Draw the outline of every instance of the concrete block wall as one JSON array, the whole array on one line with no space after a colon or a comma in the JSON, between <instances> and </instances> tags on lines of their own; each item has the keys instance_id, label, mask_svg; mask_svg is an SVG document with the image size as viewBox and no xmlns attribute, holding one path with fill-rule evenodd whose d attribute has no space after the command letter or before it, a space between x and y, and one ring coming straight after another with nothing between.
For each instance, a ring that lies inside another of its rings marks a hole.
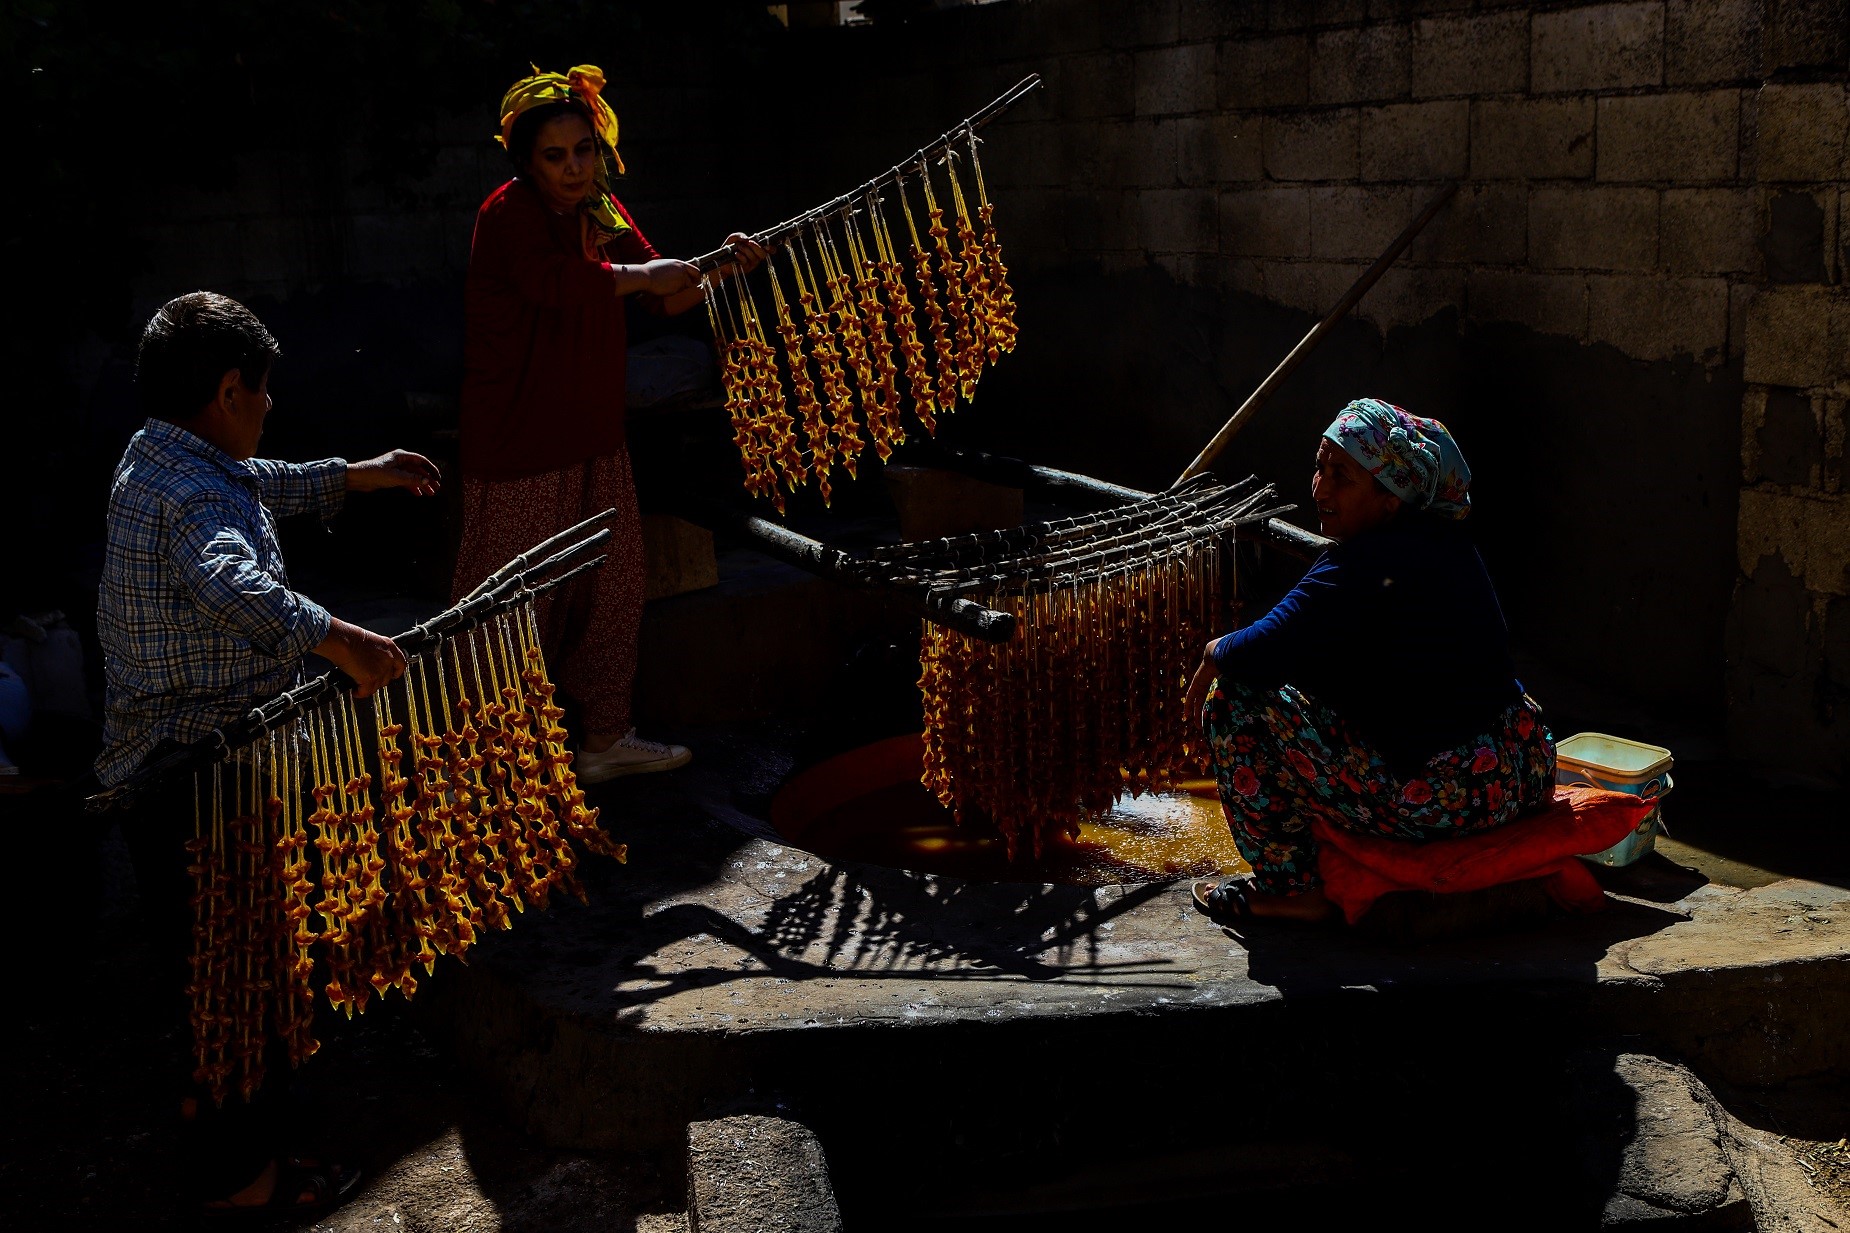
<instances>
[{"instance_id":1,"label":"concrete block wall","mask_svg":"<svg viewBox=\"0 0 1850 1233\"><path fill-rule=\"evenodd\" d=\"M1162 2L1136 6L1041 0L1021 6L1003 55L1024 55L1049 26L1097 31L1067 54L1034 59L1050 94L1033 118L997 126L994 180L1009 192L1008 211L1027 220L1026 254L1037 263L1097 258L1106 268L1154 261L1186 282L1230 286L1288 306L1325 306L1324 288L1356 275L1442 181L1461 180L1465 191L1404 267L1443 273L1422 296L1370 296L1359 312L1384 328L1423 321L1445 288L1465 320L1511 321L1650 361L1685 356L1712 367L1746 354L1746 303L1768 277L1759 239L1769 234L1769 201L1796 182L1815 195L1826 225L1820 281L1833 286L1842 261L1835 242L1844 156L1844 66L1779 63L1780 30L1803 6L1768 7L1753 0L1646 0L1616 4L1515 6L1459 0L1338 5Z\"/></svg>"},{"instance_id":2,"label":"concrete block wall","mask_svg":"<svg viewBox=\"0 0 1850 1233\"><path fill-rule=\"evenodd\" d=\"M969 11L951 28L868 53L888 71L895 55L938 66L936 97L976 100L1030 68L1046 78L1047 94L986 134L986 167L1029 314L1040 282L1167 276L1180 303L1163 328L1206 335L1192 349L1237 350L1232 333L1267 334L1268 308L1321 315L1443 181L1460 181L1458 198L1356 311L1379 339L1371 355L1312 359L1350 374L1355 395L1413 361L1436 320L1456 335L1466 388L1431 391L1428 406L1468 426L1492 504L1500 472L1539 466L1526 515L1507 512L1487 549L1519 600L1513 620L1532 646L1666 705L1725 721L1734 751L1760 763L1833 778L1850 776L1850 503L1843 491L1844 405L1850 390L1850 302L1844 288L1850 8L1805 0L1638 0L1594 4L1448 0L1035 1ZM1217 381L1180 391L1145 380L1136 406L1104 411L1164 441L1165 423L1186 422L1203 437L1284 347L1231 366L1217 353ZM1189 343L1155 340L1171 371L1189 363ZM1553 447L1576 452L1571 469L1534 461ZM1271 462L1272 444L1256 429L1252 457Z\"/></svg>"}]
</instances>

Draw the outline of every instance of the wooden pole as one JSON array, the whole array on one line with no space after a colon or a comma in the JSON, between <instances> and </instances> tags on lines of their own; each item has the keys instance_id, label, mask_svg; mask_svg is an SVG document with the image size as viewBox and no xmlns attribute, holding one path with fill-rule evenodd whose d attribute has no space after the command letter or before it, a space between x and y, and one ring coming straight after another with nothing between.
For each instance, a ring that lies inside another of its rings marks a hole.
<instances>
[{"instance_id":1,"label":"wooden pole","mask_svg":"<svg viewBox=\"0 0 1850 1233\"><path fill-rule=\"evenodd\" d=\"M1209 469L1238 432L1322 339L1360 300L1457 190L1457 183L1444 186L1369 268L1357 280L1333 309L1315 325L1236 411L1175 481L1178 485Z\"/></svg>"},{"instance_id":2,"label":"wooden pole","mask_svg":"<svg viewBox=\"0 0 1850 1233\"><path fill-rule=\"evenodd\" d=\"M732 533L746 538L754 550L840 584L888 596L926 620L982 640L999 643L1011 640L1016 617L1010 612L989 609L973 601L919 587L874 584L854 568L854 559L840 549L801 535L785 527L731 507L690 497L677 503L675 514L710 531Z\"/></svg>"}]
</instances>

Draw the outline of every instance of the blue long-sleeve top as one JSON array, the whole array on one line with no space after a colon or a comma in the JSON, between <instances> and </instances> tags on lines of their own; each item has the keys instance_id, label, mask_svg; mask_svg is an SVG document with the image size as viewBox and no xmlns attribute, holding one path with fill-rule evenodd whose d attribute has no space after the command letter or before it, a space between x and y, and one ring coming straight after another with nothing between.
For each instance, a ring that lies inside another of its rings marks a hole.
<instances>
[{"instance_id":1,"label":"blue long-sleeve top","mask_svg":"<svg viewBox=\"0 0 1850 1233\"><path fill-rule=\"evenodd\" d=\"M1289 684L1334 710L1397 770L1413 770L1433 756L1489 729L1500 712L1522 696L1509 653L1505 620L1484 563L1464 526L1418 515L1404 515L1386 525L1355 536L1324 551L1293 590L1260 620L1217 641L1212 652L1221 677L1264 689Z\"/></svg>"}]
</instances>

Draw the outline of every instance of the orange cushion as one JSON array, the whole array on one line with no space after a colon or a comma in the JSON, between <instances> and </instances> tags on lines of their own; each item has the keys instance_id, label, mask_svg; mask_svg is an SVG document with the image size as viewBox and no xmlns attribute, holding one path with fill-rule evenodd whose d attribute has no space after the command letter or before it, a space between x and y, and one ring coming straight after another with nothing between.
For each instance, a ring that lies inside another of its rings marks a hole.
<instances>
[{"instance_id":1,"label":"orange cushion","mask_svg":"<svg viewBox=\"0 0 1850 1233\"><path fill-rule=\"evenodd\" d=\"M1557 788L1554 802L1545 809L1495 829L1458 838L1417 842L1360 835L1317 816L1310 825L1320 845L1319 869L1327 896L1342 909L1348 922L1355 923L1381 895L1403 889L1454 894L1531 878L1544 878L1547 891L1566 909L1588 911L1603 906L1603 894L1579 855L1597 853L1616 844L1636 829L1657 802L1630 795L1587 787Z\"/></svg>"}]
</instances>

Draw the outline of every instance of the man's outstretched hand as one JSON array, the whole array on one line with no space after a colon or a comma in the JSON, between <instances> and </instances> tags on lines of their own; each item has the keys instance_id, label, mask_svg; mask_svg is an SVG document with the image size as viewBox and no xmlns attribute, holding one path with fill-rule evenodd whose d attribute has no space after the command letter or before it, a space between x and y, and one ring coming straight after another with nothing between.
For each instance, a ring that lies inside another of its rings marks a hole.
<instances>
[{"instance_id":1,"label":"man's outstretched hand","mask_svg":"<svg viewBox=\"0 0 1850 1233\"><path fill-rule=\"evenodd\" d=\"M434 495L441 487L440 471L435 464L421 455L408 451L395 449L374 458L347 464L346 483L349 491L360 492L394 488L405 488L420 496Z\"/></svg>"}]
</instances>

